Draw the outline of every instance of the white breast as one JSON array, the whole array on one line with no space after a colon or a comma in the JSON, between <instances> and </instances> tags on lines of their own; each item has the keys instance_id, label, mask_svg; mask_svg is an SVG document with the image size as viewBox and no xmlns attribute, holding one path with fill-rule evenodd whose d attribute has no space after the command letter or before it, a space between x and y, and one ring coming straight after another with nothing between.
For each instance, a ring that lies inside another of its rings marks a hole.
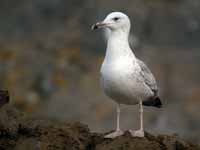
<instances>
[{"instance_id":1,"label":"white breast","mask_svg":"<svg viewBox=\"0 0 200 150\"><path fill-rule=\"evenodd\" d=\"M128 33L127 33L120 30L119 31L111 32L111 33L108 40L106 54L104 61L101 68L101 82L103 89L108 96L119 103L125 104L129 104L133 105L138 103L141 100L145 100L148 96L149 98L149 93L151 94L151 92L149 92L149 88L147 87L140 77L141 69L139 65L135 56L129 46L128 39Z\"/></svg>"},{"instance_id":2,"label":"white breast","mask_svg":"<svg viewBox=\"0 0 200 150\"><path fill-rule=\"evenodd\" d=\"M141 87L140 89L141 83L140 85L137 78L134 78L135 75L139 74L140 70L140 68L137 63L134 63L134 60L126 57L119 57L117 60L113 61L104 60L104 61L101 68L101 83L104 90L107 95L119 103L128 104L137 104L139 100Z\"/></svg>"}]
</instances>

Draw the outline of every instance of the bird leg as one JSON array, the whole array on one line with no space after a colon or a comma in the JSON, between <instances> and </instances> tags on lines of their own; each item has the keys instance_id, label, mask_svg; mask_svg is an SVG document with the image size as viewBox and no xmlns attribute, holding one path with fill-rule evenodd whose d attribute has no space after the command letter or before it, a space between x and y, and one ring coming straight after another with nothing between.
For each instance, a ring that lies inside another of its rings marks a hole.
<instances>
[{"instance_id":1,"label":"bird leg","mask_svg":"<svg viewBox=\"0 0 200 150\"><path fill-rule=\"evenodd\" d=\"M137 137L144 137L143 121L143 108L142 101L139 102L139 106L140 120L140 129L135 131L133 130L129 130L129 132L130 132L132 136Z\"/></svg>"},{"instance_id":2,"label":"bird leg","mask_svg":"<svg viewBox=\"0 0 200 150\"><path fill-rule=\"evenodd\" d=\"M120 104L118 104L117 109L117 126L115 131L105 136L105 138L113 138L123 135L124 133L120 128L120 112L121 112L120 108Z\"/></svg>"}]
</instances>

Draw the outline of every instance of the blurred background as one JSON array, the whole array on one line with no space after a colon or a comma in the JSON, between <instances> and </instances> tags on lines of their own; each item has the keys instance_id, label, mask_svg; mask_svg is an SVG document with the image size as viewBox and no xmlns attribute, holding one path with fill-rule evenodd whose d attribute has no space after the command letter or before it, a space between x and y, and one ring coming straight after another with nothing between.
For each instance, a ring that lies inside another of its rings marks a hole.
<instances>
[{"instance_id":1,"label":"blurred background","mask_svg":"<svg viewBox=\"0 0 200 150\"><path fill-rule=\"evenodd\" d=\"M99 80L99 70L105 53L106 43L102 31L96 31L94 32L90 30L91 25L97 21L103 20L106 15L112 11L121 11L125 13L130 17L132 25L130 40L131 46L135 48L135 54L141 59L147 63L156 77L160 90L160 96L163 102L163 109L149 108L145 108L145 129L153 133L176 133L187 139L200 143L200 68L200 0L131 0L118 1L112 0L108 1L104 0L25 0L0 0L0 88L9 90L13 104L30 115L35 117L46 118L58 121L80 121L88 125L91 130L97 132L102 132L109 131L115 128L116 108L116 104L104 95L100 87ZM121 120L123 129L134 128L139 128L138 106L123 106Z\"/></svg>"}]
</instances>

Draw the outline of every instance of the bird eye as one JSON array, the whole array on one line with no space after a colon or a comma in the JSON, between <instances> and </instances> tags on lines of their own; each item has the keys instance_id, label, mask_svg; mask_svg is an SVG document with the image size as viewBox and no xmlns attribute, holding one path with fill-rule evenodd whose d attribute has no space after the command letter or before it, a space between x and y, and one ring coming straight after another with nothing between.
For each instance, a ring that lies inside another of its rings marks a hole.
<instances>
[{"instance_id":1,"label":"bird eye","mask_svg":"<svg viewBox=\"0 0 200 150\"><path fill-rule=\"evenodd\" d=\"M118 21L119 19L119 17L114 17L113 19L114 21Z\"/></svg>"}]
</instances>

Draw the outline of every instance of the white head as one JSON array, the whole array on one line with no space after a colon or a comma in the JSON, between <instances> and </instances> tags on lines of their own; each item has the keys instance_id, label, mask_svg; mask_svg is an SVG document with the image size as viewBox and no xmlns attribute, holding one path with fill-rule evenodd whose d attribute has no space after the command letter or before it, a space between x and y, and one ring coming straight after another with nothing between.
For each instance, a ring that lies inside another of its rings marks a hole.
<instances>
[{"instance_id":1,"label":"white head","mask_svg":"<svg viewBox=\"0 0 200 150\"><path fill-rule=\"evenodd\" d=\"M92 26L93 31L94 29L103 28L108 28L112 31L110 32L120 31L124 32L129 33L130 29L130 22L129 18L126 14L119 12L113 12L109 14L108 14L106 18L103 21L99 22L98 22Z\"/></svg>"}]
</instances>

